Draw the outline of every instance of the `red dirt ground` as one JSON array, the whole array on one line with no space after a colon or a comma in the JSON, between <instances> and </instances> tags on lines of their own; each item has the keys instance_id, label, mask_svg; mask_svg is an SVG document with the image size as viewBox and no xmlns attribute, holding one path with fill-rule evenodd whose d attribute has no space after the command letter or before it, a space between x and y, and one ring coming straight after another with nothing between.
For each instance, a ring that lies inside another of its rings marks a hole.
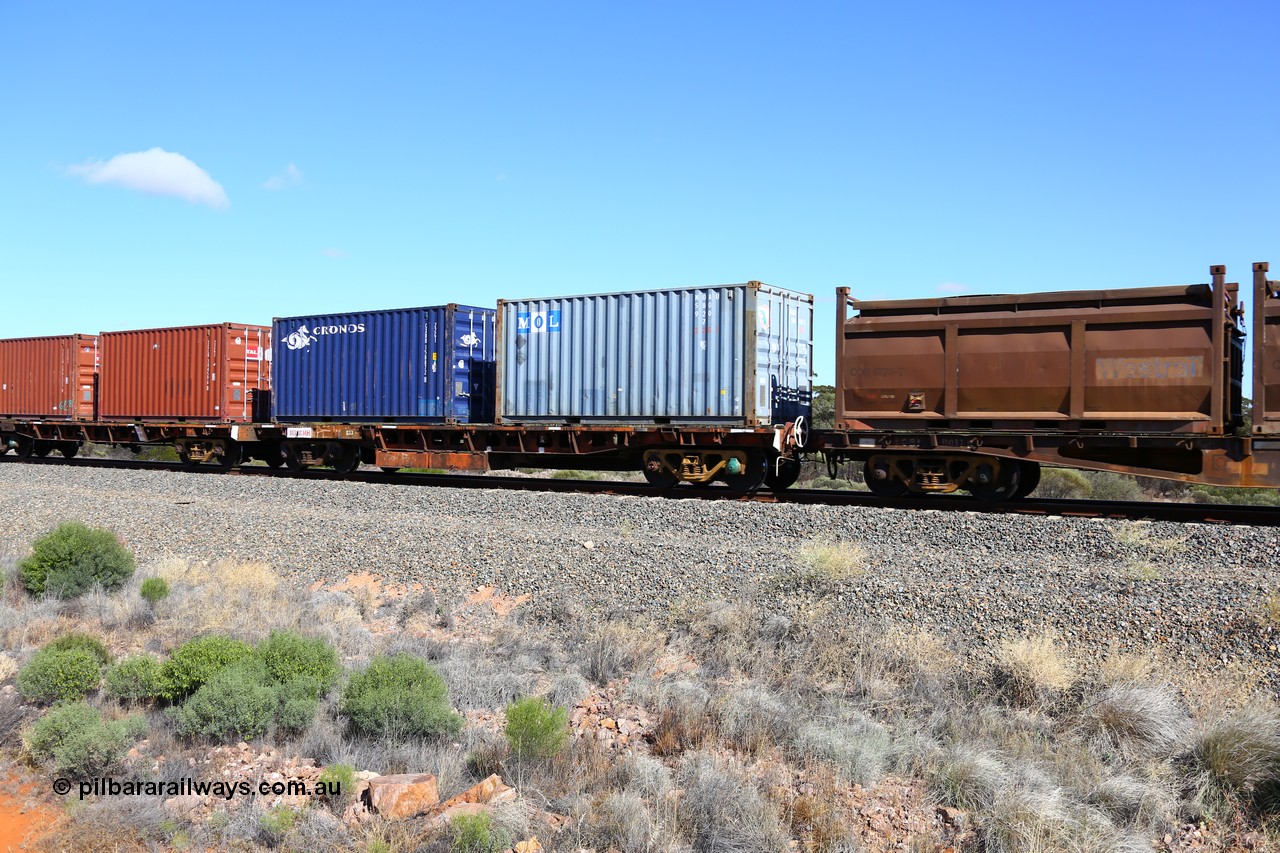
<instances>
[{"instance_id":1,"label":"red dirt ground","mask_svg":"<svg viewBox=\"0 0 1280 853\"><path fill-rule=\"evenodd\" d=\"M38 836L51 829L59 816L58 812L44 807L36 806L32 796L36 792L33 784L20 785L17 776L10 776L0 781L0 853L11 853L38 849Z\"/></svg>"}]
</instances>

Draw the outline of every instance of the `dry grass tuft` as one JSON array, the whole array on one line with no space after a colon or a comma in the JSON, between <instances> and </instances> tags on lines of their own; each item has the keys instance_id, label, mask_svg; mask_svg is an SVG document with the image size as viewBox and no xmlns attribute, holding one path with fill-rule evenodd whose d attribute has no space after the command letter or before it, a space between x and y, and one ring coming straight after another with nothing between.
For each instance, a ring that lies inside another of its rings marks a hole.
<instances>
[{"instance_id":1,"label":"dry grass tuft","mask_svg":"<svg viewBox=\"0 0 1280 853\"><path fill-rule=\"evenodd\" d=\"M172 592L158 612L159 622L168 636L189 636L209 632L226 633L254 641L264 638L273 630L297 630L302 622L304 594L287 585L269 566L261 563L221 561L213 565L172 561L159 566L157 574L169 582Z\"/></svg>"},{"instance_id":2,"label":"dry grass tuft","mask_svg":"<svg viewBox=\"0 0 1280 853\"><path fill-rule=\"evenodd\" d=\"M19 668L17 663L11 655L0 651L0 683L6 682L15 676Z\"/></svg>"},{"instance_id":3,"label":"dry grass tuft","mask_svg":"<svg viewBox=\"0 0 1280 853\"><path fill-rule=\"evenodd\" d=\"M1189 718L1170 689L1166 687L1147 687L1135 685L1121 685L1104 689L1089 710L1089 716L1100 732L1108 738L1124 756L1130 757L1168 754L1184 735L1189 728Z\"/></svg>"},{"instance_id":4,"label":"dry grass tuft","mask_svg":"<svg viewBox=\"0 0 1280 853\"><path fill-rule=\"evenodd\" d=\"M802 546L800 553L801 575L804 580L813 583L837 583L863 576L867 569L867 555L864 547L858 543L847 541L813 541Z\"/></svg>"},{"instance_id":5,"label":"dry grass tuft","mask_svg":"<svg viewBox=\"0 0 1280 853\"><path fill-rule=\"evenodd\" d=\"M604 685L624 674L634 675L652 664L662 645L661 634L649 626L634 626L613 622L607 624L592 632L585 643L583 667L586 675L594 682Z\"/></svg>"},{"instance_id":6,"label":"dry grass tuft","mask_svg":"<svg viewBox=\"0 0 1280 853\"><path fill-rule=\"evenodd\" d=\"M838 724L811 722L802 727L796 739L796 748L805 756L825 762L832 766L842 780L868 788L880 781L888 766L892 746L888 730L883 726L867 718Z\"/></svg>"},{"instance_id":7,"label":"dry grass tuft","mask_svg":"<svg viewBox=\"0 0 1280 853\"><path fill-rule=\"evenodd\" d=\"M719 853L766 853L787 850L787 839L776 807L765 800L744 772L730 763L703 753L686 756L679 769L679 781L685 792L679 806L679 821L690 837L694 851L715 851Z\"/></svg>"},{"instance_id":8,"label":"dry grass tuft","mask_svg":"<svg viewBox=\"0 0 1280 853\"><path fill-rule=\"evenodd\" d=\"M1169 558L1183 550L1187 536L1160 537L1153 532L1149 522L1120 523L1111 528L1114 538L1128 552L1123 566L1127 576L1134 580L1150 581L1158 579L1162 573L1162 568Z\"/></svg>"},{"instance_id":9,"label":"dry grass tuft","mask_svg":"<svg viewBox=\"0 0 1280 853\"><path fill-rule=\"evenodd\" d=\"M78 803L74 809L68 809L66 818L56 823L53 832L41 840L43 846L51 850L126 851L143 851L166 848L176 829L163 810L161 800L145 797L105 797L94 802Z\"/></svg>"},{"instance_id":10,"label":"dry grass tuft","mask_svg":"<svg viewBox=\"0 0 1280 853\"><path fill-rule=\"evenodd\" d=\"M1126 774L1120 774L1100 781L1088 795L1089 804L1102 810L1113 822L1144 826L1154 826L1167 815L1173 813L1175 805L1172 794L1167 785L1157 780L1142 780Z\"/></svg>"},{"instance_id":11,"label":"dry grass tuft","mask_svg":"<svg viewBox=\"0 0 1280 853\"><path fill-rule=\"evenodd\" d=\"M1264 625L1272 627L1280 627L1280 588L1265 596L1261 605L1261 618Z\"/></svg>"},{"instance_id":12,"label":"dry grass tuft","mask_svg":"<svg viewBox=\"0 0 1280 853\"><path fill-rule=\"evenodd\" d=\"M653 754L660 756L674 756L709 745L717 739L717 726L711 713L709 693L698 685L682 681L665 686L657 700L658 716L648 736Z\"/></svg>"},{"instance_id":13,"label":"dry grass tuft","mask_svg":"<svg viewBox=\"0 0 1280 853\"><path fill-rule=\"evenodd\" d=\"M1213 660L1209 668L1198 672L1192 689L1184 689L1184 696L1194 717L1199 720L1210 721L1219 719L1255 703L1259 697L1270 696L1274 693L1269 687L1272 674L1270 668L1253 663L1232 661L1224 665L1220 660Z\"/></svg>"},{"instance_id":14,"label":"dry grass tuft","mask_svg":"<svg viewBox=\"0 0 1280 853\"><path fill-rule=\"evenodd\" d=\"M800 842L800 849L806 851L837 851L858 849L856 837L847 822L849 816L841 807L845 785L828 769L810 765L805 770L808 787L805 793L793 794L785 808L785 814L792 836Z\"/></svg>"},{"instance_id":15,"label":"dry grass tuft","mask_svg":"<svg viewBox=\"0 0 1280 853\"><path fill-rule=\"evenodd\" d=\"M1011 774L1003 761L991 752L964 746L958 746L951 749L931 775L931 782L936 796L944 802L975 811L991 809L1000 792L1010 783Z\"/></svg>"},{"instance_id":16,"label":"dry grass tuft","mask_svg":"<svg viewBox=\"0 0 1280 853\"><path fill-rule=\"evenodd\" d=\"M749 685L736 688L719 702L720 731L734 748L747 754L754 755L770 747L787 741L796 712L779 698L768 691L758 687Z\"/></svg>"},{"instance_id":17,"label":"dry grass tuft","mask_svg":"<svg viewBox=\"0 0 1280 853\"><path fill-rule=\"evenodd\" d=\"M1193 738L1192 755L1197 764L1220 786L1231 792L1251 796L1258 791L1280 783L1280 714L1274 706L1251 705L1203 730Z\"/></svg>"},{"instance_id":18,"label":"dry grass tuft","mask_svg":"<svg viewBox=\"0 0 1280 853\"><path fill-rule=\"evenodd\" d=\"M1012 701L1025 707L1029 707L1049 702L1071 688L1079 680L1075 665L1049 635L1002 642L998 649L996 672L997 680Z\"/></svg>"},{"instance_id":19,"label":"dry grass tuft","mask_svg":"<svg viewBox=\"0 0 1280 853\"><path fill-rule=\"evenodd\" d=\"M1145 684L1157 679L1157 675L1162 669L1161 663L1152 653L1118 653L1107 657L1098 665L1103 686L1111 686L1133 684Z\"/></svg>"}]
</instances>

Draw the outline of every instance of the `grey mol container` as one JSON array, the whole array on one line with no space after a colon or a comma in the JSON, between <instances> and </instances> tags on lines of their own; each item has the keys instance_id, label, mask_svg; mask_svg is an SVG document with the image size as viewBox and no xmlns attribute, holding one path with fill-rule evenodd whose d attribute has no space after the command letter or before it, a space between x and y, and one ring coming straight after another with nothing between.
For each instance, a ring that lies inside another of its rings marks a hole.
<instances>
[{"instance_id":1,"label":"grey mol container","mask_svg":"<svg viewBox=\"0 0 1280 853\"><path fill-rule=\"evenodd\" d=\"M755 282L704 287L498 301L498 421L506 423L524 422L765 425L785 423L810 412L813 297Z\"/></svg>"}]
</instances>

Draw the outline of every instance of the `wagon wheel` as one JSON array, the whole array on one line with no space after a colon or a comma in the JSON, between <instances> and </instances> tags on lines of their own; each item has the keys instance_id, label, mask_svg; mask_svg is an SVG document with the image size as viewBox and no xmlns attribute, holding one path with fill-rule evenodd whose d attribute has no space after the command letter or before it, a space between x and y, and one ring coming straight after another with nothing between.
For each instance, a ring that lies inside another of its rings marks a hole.
<instances>
[{"instance_id":1,"label":"wagon wheel","mask_svg":"<svg viewBox=\"0 0 1280 853\"><path fill-rule=\"evenodd\" d=\"M908 490L907 485L900 480L892 478L888 478L881 480L875 477L869 460L864 466L864 480L869 490L874 496L882 498L896 498L904 496Z\"/></svg>"},{"instance_id":2,"label":"wagon wheel","mask_svg":"<svg viewBox=\"0 0 1280 853\"><path fill-rule=\"evenodd\" d=\"M772 491L782 491L792 486L797 480L801 472L801 463L797 460L783 457L779 457L768 463L764 482Z\"/></svg>"},{"instance_id":3,"label":"wagon wheel","mask_svg":"<svg viewBox=\"0 0 1280 853\"><path fill-rule=\"evenodd\" d=\"M679 477L663 465L659 457L653 456L643 462L642 472L648 484L656 488L663 489L674 487L679 481Z\"/></svg>"},{"instance_id":4,"label":"wagon wheel","mask_svg":"<svg viewBox=\"0 0 1280 853\"><path fill-rule=\"evenodd\" d=\"M186 445L175 445L175 451L183 468L194 469L200 463L191 456L189 449ZM138 448L139 453L142 448Z\"/></svg>"},{"instance_id":5,"label":"wagon wheel","mask_svg":"<svg viewBox=\"0 0 1280 853\"><path fill-rule=\"evenodd\" d=\"M331 454L332 458L331 465L336 472L344 475L352 473L359 467L360 461L359 449L352 446L339 444Z\"/></svg>"},{"instance_id":6,"label":"wagon wheel","mask_svg":"<svg viewBox=\"0 0 1280 853\"><path fill-rule=\"evenodd\" d=\"M282 456L285 466L291 471L297 473L303 471L304 467L299 453L295 445L289 444L283 446L282 451Z\"/></svg>"},{"instance_id":7,"label":"wagon wheel","mask_svg":"<svg viewBox=\"0 0 1280 853\"><path fill-rule=\"evenodd\" d=\"M40 441L35 443L32 454L38 458L46 458L53 449L53 446L47 442Z\"/></svg>"},{"instance_id":8,"label":"wagon wheel","mask_svg":"<svg viewBox=\"0 0 1280 853\"><path fill-rule=\"evenodd\" d=\"M234 468L242 461L243 451L240 443L233 440L228 440L222 445L224 453L217 457L218 466L224 471L228 471Z\"/></svg>"},{"instance_id":9,"label":"wagon wheel","mask_svg":"<svg viewBox=\"0 0 1280 853\"><path fill-rule=\"evenodd\" d=\"M77 442L63 442L58 449L62 456L66 459L70 459L75 458L78 454L80 446Z\"/></svg>"},{"instance_id":10,"label":"wagon wheel","mask_svg":"<svg viewBox=\"0 0 1280 853\"><path fill-rule=\"evenodd\" d=\"M35 443L33 439L29 437L21 435L15 435L14 440L17 444L12 448L16 458L24 460L30 458L34 449Z\"/></svg>"},{"instance_id":11,"label":"wagon wheel","mask_svg":"<svg viewBox=\"0 0 1280 853\"><path fill-rule=\"evenodd\" d=\"M1021 464L1014 462L1009 462L1001 465L997 475L993 482L987 483L970 482L966 487L971 494L980 500L995 502L1012 500L1017 496L1021 485L1023 472Z\"/></svg>"},{"instance_id":12,"label":"wagon wheel","mask_svg":"<svg viewBox=\"0 0 1280 853\"><path fill-rule=\"evenodd\" d=\"M759 488L765 482L767 471L766 462L763 452L752 450L746 452L747 461L741 473L735 474L725 474L724 481L731 491L741 494L749 493Z\"/></svg>"},{"instance_id":13,"label":"wagon wheel","mask_svg":"<svg viewBox=\"0 0 1280 853\"><path fill-rule=\"evenodd\" d=\"M282 451L279 445L269 444L263 446L261 453L262 461L270 468L277 469L283 465L285 461Z\"/></svg>"},{"instance_id":14,"label":"wagon wheel","mask_svg":"<svg viewBox=\"0 0 1280 853\"><path fill-rule=\"evenodd\" d=\"M1041 472L1040 463L1024 461L1020 463L1021 480L1017 489L1013 495L1013 499L1018 500L1026 497L1033 493L1040 481Z\"/></svg>"}]
</instances>

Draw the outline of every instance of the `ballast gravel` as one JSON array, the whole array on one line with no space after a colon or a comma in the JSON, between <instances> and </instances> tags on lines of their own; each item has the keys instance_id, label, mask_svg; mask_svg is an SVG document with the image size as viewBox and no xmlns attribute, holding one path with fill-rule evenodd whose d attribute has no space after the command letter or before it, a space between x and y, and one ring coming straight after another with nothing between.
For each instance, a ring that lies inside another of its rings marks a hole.
<instances>
[{"instance_id":1,"label":"ballast gravel","mask_svg":"<svg viewBox=\"0 0 1280 853\"><path fill-rule=\"evenodd\" d=\"M0 557L21 558L32 540L68 519L111 528L127 542L143 566L162 559L263 561L300 584L369 572L395 584L421 583L446 601L490 584L511 595L529 594L539 613L617 616L633 613L668 614L672 607L717 599L749 599L769 610L791 614L821 611L834 620L885 620L938 633L977 653L1002 639L1050 632L1067 642L1104 652L1154 649L1191 667L1232 663L1278 671L1280 633L1268 617L1269 599L1280 587L1280 532L1264 528L756 503L312 481L299 479L39 466L0 461ZM847 577L810 568L807 544L857 542L865 556Z\"/></svg>"}]
</instances>

